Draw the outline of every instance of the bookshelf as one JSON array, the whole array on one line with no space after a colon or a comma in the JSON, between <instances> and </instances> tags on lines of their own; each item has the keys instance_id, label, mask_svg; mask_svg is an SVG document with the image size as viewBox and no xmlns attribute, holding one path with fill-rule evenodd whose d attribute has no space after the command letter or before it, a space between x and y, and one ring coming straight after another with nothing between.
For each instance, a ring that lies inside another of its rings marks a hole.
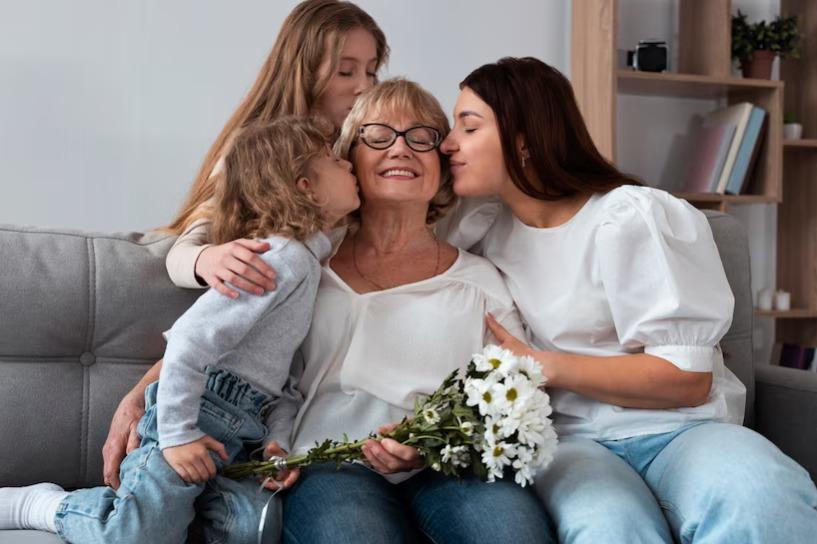
<instances>
[{"instance_id":1,"label":"bookshelf","mask_svg":"<svg viewBox=\"0 0 817 544\"><path fill-rule=\"evenodd\" d=\"M732 76L731 41L732 0L678 0L678 38L677 42L678 62L671 73L636 72L618 67L617 39L619 0L583 0L572 5L571 75L577 99L595 142L606 157L616 162L617 97L624 95L711 99L727 105L748 100L768 111L765 137L746 194L726 195L711 193L676 193L698 207L726 211L734 205L773 204L778 206L777 243L777 288L790 291L795 308L788 311L755 311L756 317L775 320L776 341L817 345L817 37L817 2L810 0L781 0L781 15L799 15L802 39L800 59L781 61L781 81L746 79ZM795 141L782 139L783 111L796 114L804 126L804 139Z\"/></svg>"},{"instance_id":2,"label":"bookshelf","mask_svg":"<svg viewBox=\"0 0 817 544\"><path fill-rule=\"evenodd\" d=\"M778 209L777 256L777 280L779 288L792 292L792 303L806 308L801 317L776 316L775 333L777 341L817 346L817 38L817 3L812 0L781 0L781 15L797 15L802 38L799 59L786 59L781 62L780 75L785 84L784 99L785 111L796 114L804 127L804 140L784 140L783 200Z\"/></svg>"}]
</instances>

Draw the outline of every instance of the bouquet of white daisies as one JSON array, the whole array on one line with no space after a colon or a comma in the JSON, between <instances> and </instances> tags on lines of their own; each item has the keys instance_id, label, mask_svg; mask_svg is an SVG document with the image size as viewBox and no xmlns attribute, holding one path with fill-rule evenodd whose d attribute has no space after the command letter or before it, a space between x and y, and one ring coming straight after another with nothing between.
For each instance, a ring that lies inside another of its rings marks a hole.
<instances>
[{"instance_id":1,"label":"bouquet of white daisies","mask_svg":"<svg viewBox=\"0 0 817 544\"><path fill-rule=\"evenodd\" d=\"M448 475L462 476L468 467L481 479L491 482L512 470L516 483L523 487L532 482L536 472L550 463L558 441L550 419L551 409L548 395L543 391L544 381L539 365L530 357L519 357L497 346L489 345L479 355L475 353L462 378L459 370L452 373L433 394L418 400L412 417L406 417L390 432L355 441L339 441L326 440L302 455L236 464L225 468L223 473L229 477L240 478L255 476L269 477L284 469L329 462L339 463L364 459L361 449L366 440L388 438L417 448L425 460L426 466Z\"/></svg>"}]
</instances>

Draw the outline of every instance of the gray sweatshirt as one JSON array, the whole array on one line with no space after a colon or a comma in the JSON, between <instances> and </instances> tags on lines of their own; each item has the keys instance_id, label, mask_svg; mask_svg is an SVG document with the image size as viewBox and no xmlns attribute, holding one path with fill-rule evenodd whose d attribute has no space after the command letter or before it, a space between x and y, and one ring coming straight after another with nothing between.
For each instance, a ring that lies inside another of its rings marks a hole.
<instances>
[{"instance_id":1,"label":"gray sweatshirt","mask_svg":"<svg viewBox=\"0 0 817 544\"><path fill-rule=\"evenodd\" d=\"M305 242L274 236L265 239L272 248L260 256L276 270L276 290L258 296L241 291L239 299L231 299L211 289L200 297L193 306L178 319L168 333L168 343L161 372L157 399L159 443L162 449L189 443L205 435L197 426L200 402L206 383L205 368L218 366L237 374L274 401L266 420L268 433L264 443L274 440L289 452L293 422L302 400L290 376L290 367L295 353L309 330L321 271L320 262L330 255L331 243L324 234L318 233Z\"/></svg>"}]
</instances>

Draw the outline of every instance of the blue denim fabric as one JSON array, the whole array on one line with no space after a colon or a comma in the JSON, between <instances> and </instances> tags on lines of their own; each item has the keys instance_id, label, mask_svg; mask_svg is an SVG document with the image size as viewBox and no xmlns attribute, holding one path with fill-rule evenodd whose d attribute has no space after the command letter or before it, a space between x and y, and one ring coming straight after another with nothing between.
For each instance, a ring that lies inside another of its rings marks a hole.
<instances>
[{"instance_id":1,"label":"blue denim fabric","mask_svg":"<svg viewBox=\"0 0 817 544\"><path fill-rule=\"evenodd\" d=\"M510 480L486 483L472 477L461 480L445 476L428 469L399 484L391 484L376 472L357 464L345 464L338 469L333 465L315 465L304 470L298 482L284 497L283 513L284 517L283 543L306 543L331 542L336 544L373 542L394 544L427 541L438 544L457 543L555 543L544 509L529 488L523 489Z\"/></svg>"},{"instance_id":2,"label":"blue denim fabric","mask_svg":"<svg viewBox=\"0 0 817 544\"><path fill-rule=\"evenodd\" d=\"M744 427L723 423L709 422L689 426L673 432L598 443L583 437L562 437L552 465L537 479L536 488L556 526L561 543L707 543L730 544L814 542L817 534L817 491L807 472L762 436Z\"/></svg>"},{"instance_id":3,"label":"blue denim fabric","mask_svg":"<svg viewBox=\"0 0 817 544\"><path fill-rule=\"evenodd\" d=\"M212 543L234 543L256 542L261 510L272 493L265 490L259 493L259 484L252 480L237 482L219 475L205 484L186 484L166 462L158 445L156 395L159 382L149 385L146 391L146 412L139 424L140 447L129 454L122 463L120 473L121 484L118 490L106 487L78 490L69 494L59 507L56 522L59 536L68 542L87 543L184 543L188 537L188 528L194 541ZM206 389L202 397L198 425L201 430L225 445L229 458L228 463L247 460L250 452L260 446L266 434L263 416L269 404L268 397L226 370L209 371ZM211 453L219 469L225 464L216 454ZM280 505L278 505L278 523L280 528Z\"/></svg>"}]
</instances>

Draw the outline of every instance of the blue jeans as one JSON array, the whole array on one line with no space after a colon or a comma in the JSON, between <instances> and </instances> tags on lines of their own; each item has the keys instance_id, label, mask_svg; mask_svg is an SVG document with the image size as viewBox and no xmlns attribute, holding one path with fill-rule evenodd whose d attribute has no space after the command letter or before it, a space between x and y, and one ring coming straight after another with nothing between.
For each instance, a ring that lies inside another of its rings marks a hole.
<instances>
[{"instance_id":1,"label":"blue jeans","mask_svg":"<svg viewBox=\"0 0 817 544\"><path fill-rule=\"evenodd\" d=\"M561 543L687 543L750 544L801 543L817 541L817 490L806 471L758 433L737 425L710 422L686 427L675 432L598 443L588 439L575 437L562 437L553 464L536 480L536 488L555 524Z\"/></svg>"},{"instance_id":2,"label":"blue jeans","mask_svg":"<svg viewBox=\"0 0 817 544\"><path fill-rule=\"evenodd\" d=\"M121 486L116 490L106 487L78 490L69 494L60 505L56 519L59 536L69 542L178 544L187 541L189 528L194 542L231 543L256 542L261 511L271 493L265 490L259 493L259 483L253 480L235 481L218 475L205 484L185 483L168 464L159 449L156 416L157 381L146 389L146 412L139 424L139 433L142 438L140 447L129 454L122 463L120 471ZM262 416L269 405L268 397L226 370L209 371L206 390L202 397L198 425L201 430L224 444L229 457L228 463L247 460L250 452L260 446L266 434ZM280 501L267 523L277 521L280 528ZM226 464L215 454L211 454L219 469Z\"/></svg>"},{"instance_id":3,"label":"blue jeans","mask_svg":"<svg viewBox=\"0 0 817 544\"><path fill-rule=\"evenodd\" d=\"M310 466L303 470L298 483L285 495L283 503L283 543L385 543L394 544L415 542L424 538L436 544L453 543L492 543L516 542L529 544L554 542L545 512L530 488L523 489L510 480L485 483L473 477L458 480L427 469L400 484L391 484L379 474L358 464L345 464L338 468L332 464Z\"/></svg>"}]
</instances>

